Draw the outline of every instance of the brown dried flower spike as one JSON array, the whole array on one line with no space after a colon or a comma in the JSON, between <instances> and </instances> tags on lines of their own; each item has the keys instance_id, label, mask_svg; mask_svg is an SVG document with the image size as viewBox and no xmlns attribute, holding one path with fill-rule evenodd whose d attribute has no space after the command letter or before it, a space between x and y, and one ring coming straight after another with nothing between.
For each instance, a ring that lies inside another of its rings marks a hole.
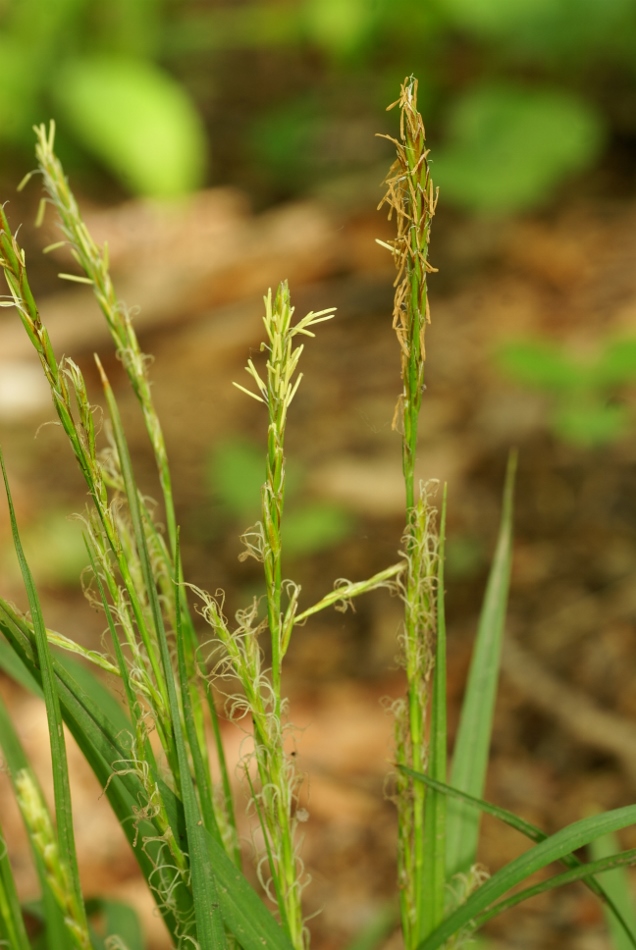
<instances>
[{"instance_id":1,"label":"brown dried flower spike","mask_svg":"<svg viewBox=\"0 0 636 950\"><path fill-rule=\"evenodd\" d=\"M396 267L393 325L401 348L403 391L396 408L394 427L401 425L404 438L404 458L405 474L413 469L417 423L424 385L425 327L430 321L426 275L435 270L427 259L431 224L437 201L437 193L434 189L427 160L429 152L426 148L424 123L417 109L417 80L411 76L402 83L400 98L387 108L400 107L400 140L387 135L381 135L396 146L396 158L385 181L387 191L378 208L388 205L390 220L395 210L397 234L390 242L377 241L391 251Z\"/></svg>"}]
</instances>

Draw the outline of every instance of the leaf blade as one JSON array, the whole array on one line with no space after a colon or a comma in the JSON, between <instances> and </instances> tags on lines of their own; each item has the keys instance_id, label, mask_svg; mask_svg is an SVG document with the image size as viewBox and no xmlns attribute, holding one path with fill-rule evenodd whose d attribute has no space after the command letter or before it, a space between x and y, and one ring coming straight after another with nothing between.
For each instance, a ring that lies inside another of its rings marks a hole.
<instances>
[{"instance_id":1,"label":"leaf blade","mask_svg":"<svg viewBox=\"0 0 636 950\"><path fill-rule=\"evenodd\" d=\"M497 686L511 568L513 495L517 458L516 453L510 453L504 488L504 499L499 534L479 620L477 636L454 751L450 785L477 798L482 797L484 787ZM447 871L449 875L468 869L475 862L479 832L480 816L461 803L448 803Z\"/></svg>"},{"instance_id":2,"label":"leaf blade","mask_svg":"<svg viewBox=\"0 0 636 950\"><path fill-rule=\"evenodd\" d=\"M542 868L569 855L595 838L635 823L636 819L636 806L632 805L586 818L567 826L532 848L497 872L483 884L427 938L419 944L418 950L436 950L451 936L474 921L496 901L512 888Z\"/></svg>"}]
</instances>

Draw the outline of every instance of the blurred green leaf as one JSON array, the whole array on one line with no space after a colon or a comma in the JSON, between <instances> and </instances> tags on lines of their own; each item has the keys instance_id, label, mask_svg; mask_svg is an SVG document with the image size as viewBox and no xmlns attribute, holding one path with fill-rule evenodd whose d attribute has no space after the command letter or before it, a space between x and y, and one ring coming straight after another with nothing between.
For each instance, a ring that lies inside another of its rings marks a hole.
<instances>
[{"instance_id":1,"label":"blurred green leaf","mask_svg":"<svg viewBox=\"0 0 636 950\"><path fill-rule=\"evenodd\" d=\"M542 20L555 5L555 0L515 0L514 4L507 0L442 0L442 7L456 24L479 35L500 35L526 24L530 21Z\"/></svg>"},{"instance_id":2,"label":"blurred green leaf","mask_svg":"<svg viewBox=\"0 0 636 950\"><path fill-rule=\"evenodd\" d=\"M52 511L44 514L42 518L28 526L22 533L25 551L35 578L39 584L76 584L78 576L87 565L86 549L82 537L82 529L80 523L60 511ZM2 552L2 559L11 575L18 576L14 552L8 549Z\"/></svg>"},{"instance_id":3,"label":"blurred green leaf","mask_svg":"<svg viewBox=\"0 0 636 950\"><path fill-rule=\"evenodd\" d=\"M269 110L255 120L250 132L250 148L254 161L260 166L270 170L279 181L298 187L305 185L310 179L315 163L316 143L320 137L320 131L325 119L319 102L311 92Z\"/></svg>"},{"instance_id":4,"label":"blurred green leaf","mask_svg":"<svg viewBox=\"0 0 636 950\"><path fill-rule=\"evenodd\" d=\"M625 435L630 425L630 414L626 406L608 401L612 389L636 379L636 339L610 341L595 361L577 362L565 352L547 341L531 340L507 344L500 349L496 359L501 369L522 384L553 392L554 400L550 424L560 438L575 445L589 447L611 443Z\"/></svg>"},{"instance_id":5,"label":"blurred green leaf","mask_svg":"<svg viewBox=\"0 0 636 950\"><path fill-rule=\"evenodd\" d=\"M362 46L373 24L375 17L374 5L366 0L305 0L303 8L303 20L307 35L316 44L332 54L345 55L355 52Z\"/></svg>"},{"instance_id":6,"label":"blurred green leaf","mask_svg":"<svg viewBox=\"0 0 636 950\"><path fill-rule=\"evenodd\" d=\"M153 197L175 197L189 192L202 184L206 161L205 131L193 104L181 86L166 73L149 62L116 55L102 55L73 60L65 64L52 79L52 92L64 123L71 127L77 138L112 170L126 186L136 193Z\"/></svg>"},{"instance_id":7,"label":"blurred green leaf","mask_svg":"<svg viewBox=\"0 0 636 950\"><path fill-rule=\"evenodd\" d=\"M544 64L546 56L552 59L563 75L573 61L584 63L610 55L614 61L626 60L629 49L634 49L636 21L633 0L577 0L576 5L569 0L517 0L513 4L506 0L440 0L441 9L450 21L460 28L480 39L488 39L497 45L499 54L517 56L525 54Z\"/></svg>"},{"instance_id":8,"label":"blurred green leaf","mask_svg":"<svg viewBox=\"0 0 636 950\"><path fill-rule=\"evenodd\" d=\"M265 462L262 450L253 444L242 440L231 439L221 442L215 446L209 461L209 480L212 491L217 494L231 515L238 518L248 520L257 518L260 507L261 488L265 478Z\"/></svg>"},{"instance_id":9,"label":"blurred green leaf","mask_svg":"<svg viewBox=\"0 0 636 950\"><path fill-rule=\"evenodd\" d=\"M0 139L14 143L32 142L32 125L38 118L36 105L38 96L37 79L30 48L9 34L0 35L0 60L2 64L3 76L0 86Z\"/></svg>"},{"instance_id":10,"label":"blurred green leaf","mask_svg":"<svg viewBox=\"0 0 636 950\"><path fill-rule=\"evenodd\" d=\"M354 938L351 943L346 945L345 950L380 950L385 944L392 931L394 931L399 921L399 910L397 904L392 902L388 902L376 908L370 920Z\"/></svg>"},{"instance_id":11,"label":"blurred green leaf","mask_svg":"<svg viewBox=\"0 0 636 950\"><path fill-rule=\"evenodd\" d=\"M108 0L108 16L101 16L99 22L104 32L105 46L109 51L151 59L157 57L161 52L165 42L164 34L168 25L165 14L167 5L164 0L124 0Z\"/></svg>"},{"instance_id":12,"label":"blurred green leaf","mask_svg":"<svg viewBox=\"0 0 636 950\"><path fill-rule=\"evenodd\" d=\"M636 380L636 339L626 339L609 342L602 353L595 369L595 377L599 386L615 386Z\"/></svg>"},{"instance_id":13,"label":"blurred green leaf","mask_svg":"<svg viewBox=\"0 0 636 950\"><path fill-rule=\"evenodd\" d=\"M446 541L446 570L448 575L455 579L465 579L473 577L481 570L486 560L484 545L480 538L466 534L460 534Z\"/></svg>"},{"instance_id":14,"label":"blurred green leaf","mask_svg":"<svg viewBox=\"0 0 636 950\"><path fill-rule=\"evenodd\" d=\"M315 553L330 548L350 535L353 527L353 517L342 508L324 503L304 504L301 508L286 512L282 524L282 535L284 551L289 555L296 556Z\"/></svg>"},{"instance_id":15,"label":"blurred green leaf","mask_svg":"<svg viewBox=\"0 0 636 950\"><path fill-rule=\"evenodd\" d=\"M603 122L591 105L574 97L558 91L529 89L504 84L470 89L451 108L448 146L438 151L433 168L434 179L448 199L475 213L503 214L516 212L544 203L567 176L590 166L598 155L604 138Z\"/></svg>"},{"instance_id":16,"label":"blurred green leaf","mask_svg":"<svg viewBox=\"0 0 636 950\"><path fill-rule=\"evenodd\" d=\"M585 380L585 368L577 365L559 348L548 341L536 339L509 343L502 346L496 356L499 367L519 382L542 389L548 389L564 391L579 387Z\"/></svg>"},{"instance_id":17,"label":"blurred green leaf","mask_svg":"<svg viewBox=\"0 0 636 950\"><path fill-rule=\"evenodd\" d=\"M88 900L86 906L90 918L99 917L102 921L104 931L108 940L102 939L93 931L92 936L94 950L104 950L113 945L112 936L118 936L123 943L127 950L144 950L145 944L142 927L137 914L131 907L119 901L100 897Z\"/></svg>"},{"instance_id":18,"label":"blurred green leaf","mask_svg":"<svg viewBox=\"0 0 636 950\"><path fill-rule=\"evenodd\" d=\"M610 403L606 404L599 399L590 396L588 399L566 401L557 408L553 416L553 425L558 435L564 440L574 444L586 447L600 446L616 441L628 432L630 424L630 417L627 409L624 405Z\"/></svg>"},{"instance_id":19,"label":"blurred green leaf","mask_svg":"<svg viewBox=\"0 0 636 950\"><path fill-rule=\"evenodd\" d=\"M261 507L261 491L265 476L265 461L262 449L252 443L239 439L228 439L217 444L210 456L209 469L209 479L210 487L233 517L246 521L258 519ZM322 502L312 502L301 504L296 500L303 483L303 472L296 467L288 465L286 469L286 504L282 527L283 544L286 553L292 556L300 556L327 549L350 535L353 525L353 517L347 511L337 506Z\"/></svg>"}]
</instances>

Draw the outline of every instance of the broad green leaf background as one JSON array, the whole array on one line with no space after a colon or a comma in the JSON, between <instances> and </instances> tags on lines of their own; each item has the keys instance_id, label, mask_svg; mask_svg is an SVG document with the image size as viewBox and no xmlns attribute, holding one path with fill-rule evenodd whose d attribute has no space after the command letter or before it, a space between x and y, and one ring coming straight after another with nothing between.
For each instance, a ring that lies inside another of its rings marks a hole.
<instances>
[{"instance_id":1,"label":"broad green leaf background","mask_svg":"<svg viewBox=\"0 0 636 950\"><path fill-rule=\"evenodd\" d=\"M147 61L113 55L103 55L77 59L67 63L55 78L54 96L61 115L80 141L101 160L115 170L132 191L153 197L172 198L185 194L202 184L205 172L206 138L201 121L192 103L178 83L157 66Z\"/></svg>"},{"instance_id":2,"label":"broad green leaf background","mask_svg":"<svg viewBox=\"0 0 636 950\"><path fill-rule=\"evenodd\" d=\"M527 88L501 84L470 89L453 104L448 121L448 144L436 153L434 167L435 181L448 199L481 214L503 214L517 212L549 202L559 184L572 174L591 166L600 153L604 138L603 122L594 110L582 100L554 89Z\"/></svg>"}]
</instances>

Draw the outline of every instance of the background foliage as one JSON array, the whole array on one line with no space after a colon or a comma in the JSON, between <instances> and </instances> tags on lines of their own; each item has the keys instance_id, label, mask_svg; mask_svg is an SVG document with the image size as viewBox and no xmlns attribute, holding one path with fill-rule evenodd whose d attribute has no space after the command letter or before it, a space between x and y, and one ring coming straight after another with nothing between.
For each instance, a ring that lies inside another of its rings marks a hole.
<instances>
[{"instance_id":1,"label":"background foliage","mask_svg":"<svg viewBox=\"0 0 636 950\"><path fill-rule=\"evenodd\" d=\"M5 68L0 100L0 136L11 157L23 164L33 123L56 118L62 155L70 171L83 164L93 177L105 172L129 192L165 196L180 194L205 182L228 181L246 187L263 204L318 185L345 183L335 194L350 194L386 160L384 146L368 147L378 116L407 72L420 76L420 100L435 155L435 175L448 201L474 212L508 213L546 203L560 186L603 159L610 147L616 157L633 146L636 129L633 105L636 52L636 7L628 0L432 0L260 0L238 3L219 0L136 0L102 5L93 0L6 0L0 7L0 51Z\"/></svg>"}]
</instances>

